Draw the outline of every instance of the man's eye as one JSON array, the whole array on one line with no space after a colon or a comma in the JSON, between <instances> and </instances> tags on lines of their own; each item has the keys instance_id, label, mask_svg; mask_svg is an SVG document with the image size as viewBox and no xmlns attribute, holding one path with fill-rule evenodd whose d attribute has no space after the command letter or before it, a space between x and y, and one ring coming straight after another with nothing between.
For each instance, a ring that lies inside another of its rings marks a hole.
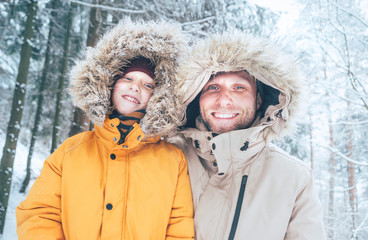
<instances>
[{"instance_id":1,"label":"man's eye","mask_svg":"<svg viewBox=\"0 0 368 240\"><path fill-rule=\"evenodd\" d=\"M246 88L242 86L235 86L235 90L242 90Z\"/></svg>"},{"instance_id":2,"label":"man's eye","mask_svg":"<svg viewBox=\"0 0 368 240\"><path fill-rule=\"evenodd\" d=\"M211 85L207 87L207 90L217 90L218 88L218 87L214 85Z\"/></svg>"}]
</instances>

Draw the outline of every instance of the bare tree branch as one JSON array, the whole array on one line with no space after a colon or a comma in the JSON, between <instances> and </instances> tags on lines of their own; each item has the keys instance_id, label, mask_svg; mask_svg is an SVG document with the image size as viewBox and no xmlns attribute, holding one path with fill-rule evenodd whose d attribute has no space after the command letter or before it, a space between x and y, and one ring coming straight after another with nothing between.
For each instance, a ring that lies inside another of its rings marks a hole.
<instances>
[{"instance_id":1,"label":"bare tree branch","mask_svg":"<svg viewBox=\"0 0 368 240\"><path fill-rule=\"evenodd\" d=\"M195 24L205 22L210 20L217 19L213 16L209 17L203 19L200 19L195 21L187 22L181 24L182 26Z\"/></svg>"},{"instance_id":2,"label":"bare tree branch","mask_svg":"<svg viewBox=\"0 0 368 240\"><path fill-rule=\"evenodd\" d=\"M356 82L354 76L354 75L351 69L350 50L348 40L346 34L345 28L339 19L338 11L336 11L336 17L337 23L341 26L342 30L342 34L343 34L345 50L346 54L347 64L347 72L348 78L352 87L359 97L363 103L366 109L368 109L368 104L365 100L360 94L358 88L357 90ZM363 89L364 93L365 92L364 90L364 86Z\"/></svg>"},{"instance_id":3,"label":"bare tree branch","mask_svg":"<svg viewBox=\"0 0 368 240\"><path fill-rule=\"evenodd\" d=\"M105 5L95 4L87 3L82 1L74 0L69 0L72 2L81 5L89 7L98 8L106 10L114 11L118 11L126 13L146 13L146 10L132 10L119 8L107 6Z\"/></svg>"},{"instance_id":4,"label":"bare tree branch","mask_svg":"<svg viewBox=\"0 0 368 240\"><path fill-rule=\"evenodd\" d=\"M368 120L365 121L354 121L356 122L352 121L352 122L341 121L333 123L329 123L329 125L358 125L363 124L361 125L368 124Z\"/></svg>"},{"instance_id":5,"label":"bare tree branch","mask_svg":"<svg viewBox=\"0 0 368 240\"><path fill-rule=\"evenodd\" d=\"M368 23L367 23L362 19L346 9L342 7L331 1L332 2L328 2L330 3L339 9L351 16L355 18L359 21L364 25L367 27L368 27Z\"/></svg>"},{"instance_id":6,"label":"bare tree branch","mask_svg":"<svg viewBox=\"0 0 368 240\"><path fill-rule=\"evenodd\" d=\"M338 12L336 9L336 14L335 18L340 27L337 26L331 21L331 17L328 10L328 16L327 20L330 25L338 32L343 35L344 47L345 51L344 52L339 48L326 36L322 39L320 39L319 32L314 22L313 23L314 30L317 41L322 50L335 65L339 68L346 72L348 80L354 91L358 96L361 101L364 103L361 105L368 109L368 104L366 98L367 93L364 86L355 76L351 69L350 55L350 51L346 33L344 26L340 23ZM330 46L340 55L342 61L345 66L340 64L336 59L336 57L333 57L325 47L323 43L326 43ZM364 95L362 95L357 87L357 83L360 87ZM350 99L349 102L353 102Z\"/></svg>"},{"instance_id":7,"label":"bare tree branch","mask_svg":"<svg viewBox=\"0 0 368 240\"><path fill-rule=\"evenodd\" d=\"M365 217L358 227L354 230L353 231L354 237L356 237L359 231L365 228L364 226L368 226L365 224L368 219L368 212Z\"/></svg>"},{"instance_id":8,"label":"bare tree branch","mask_svg":"<svg viewBox=\"0 0 368 240\"><path fill-rule=\"evenodd\" d=\"M368 162L362 162L356 161L346 156L342 153L336 149L334 148L329 147L331 146L324 146L323 144L319 143L317 144L316 145L316 146L327 149L340 156L341 157L345 160L352 163L363 166L368 166Z\"/></svg>"}]
</instances>

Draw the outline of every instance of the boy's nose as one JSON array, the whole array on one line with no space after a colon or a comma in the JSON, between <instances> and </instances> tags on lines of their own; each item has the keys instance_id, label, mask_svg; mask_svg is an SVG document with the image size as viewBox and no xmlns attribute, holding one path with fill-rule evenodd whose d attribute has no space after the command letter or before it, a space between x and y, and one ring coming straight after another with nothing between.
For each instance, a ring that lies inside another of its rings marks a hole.
<instances>
[{"instance_id":1,"label":"boy's nose","mask_svg":"<svg viewBox=\"0 0 368 240\"><path fill-rule=\"evenodd\" d=\"M133 82L130 86L130 90L137 92L140 92L140 89L138 85L134 83Z\"/></svg>"}]
</instances>

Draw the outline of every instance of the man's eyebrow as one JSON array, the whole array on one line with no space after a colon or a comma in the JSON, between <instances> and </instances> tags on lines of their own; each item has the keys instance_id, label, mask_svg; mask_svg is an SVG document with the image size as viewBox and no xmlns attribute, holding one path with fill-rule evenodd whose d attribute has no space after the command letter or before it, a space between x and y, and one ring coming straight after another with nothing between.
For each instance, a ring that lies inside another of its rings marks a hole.
<instances>
[{"instance_id":1,"label":"man's eyebrow","mask_svg":"<svg viewBox=\"0 0 368 240\"><path fill-rule=\"evenodd\" d=\"M212 75L207 82L212 81L213 81L216 76L217 75Z\"/></svg>"},{"instance_id":2,"label":"man's eyebrow","mask_svg":"<svg viewBox=\"0 0 368 240\"><path fill-rule=\"evenodd\" d=\"M252 80L253 79L243 78L241 79L236 79L233 81L237 82L242 83L246 82L250 84L251 84Z\"/></svg>"},{"instance_id":3,"label":"man's eyebrow","mask_svg":"<svg viewBox=\"0 0 368 240\"><path fill-rule=\"evenodd\" d=\"M205 83L204 87L205 86L210 83L214 81L214 78L212 77Z\"/></svg>"}]
</instances>

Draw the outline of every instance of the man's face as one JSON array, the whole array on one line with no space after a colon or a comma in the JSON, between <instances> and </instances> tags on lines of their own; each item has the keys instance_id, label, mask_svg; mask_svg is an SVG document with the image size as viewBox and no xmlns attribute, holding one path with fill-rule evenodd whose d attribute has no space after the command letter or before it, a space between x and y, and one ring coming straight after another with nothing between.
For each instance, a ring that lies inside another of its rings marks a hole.
<instances>
[{"instance_id":1,"label":"man's face","mask_svg":"<svg viewBox=\"0 0 368 240\"><path fill-rule=\"evenodd\" d=\"M150 76L143 72L137 71L133 71L124 75L121 79L117 80L113 90L112 97L112 102L119 113L125 115L141 109L145 109L149 100L151 96L155 85L153 80Z\"/></svg>"},{"instance_id":2,"label":"man's face","mask_svg":"<svg viewBox=\"0 0 368 240\"><path fill-rule=\"evenodd\" d=\"M222 133L234 130L248 128L254 120L256 111L260 108L262 101L259 93L257 96L256 85L256 80L244 71L238 71L240 72L219 73L209 80L202 90L199 102L201 115L205 123L210 130L217 133Z\"/></svg>"}]
</instances>

